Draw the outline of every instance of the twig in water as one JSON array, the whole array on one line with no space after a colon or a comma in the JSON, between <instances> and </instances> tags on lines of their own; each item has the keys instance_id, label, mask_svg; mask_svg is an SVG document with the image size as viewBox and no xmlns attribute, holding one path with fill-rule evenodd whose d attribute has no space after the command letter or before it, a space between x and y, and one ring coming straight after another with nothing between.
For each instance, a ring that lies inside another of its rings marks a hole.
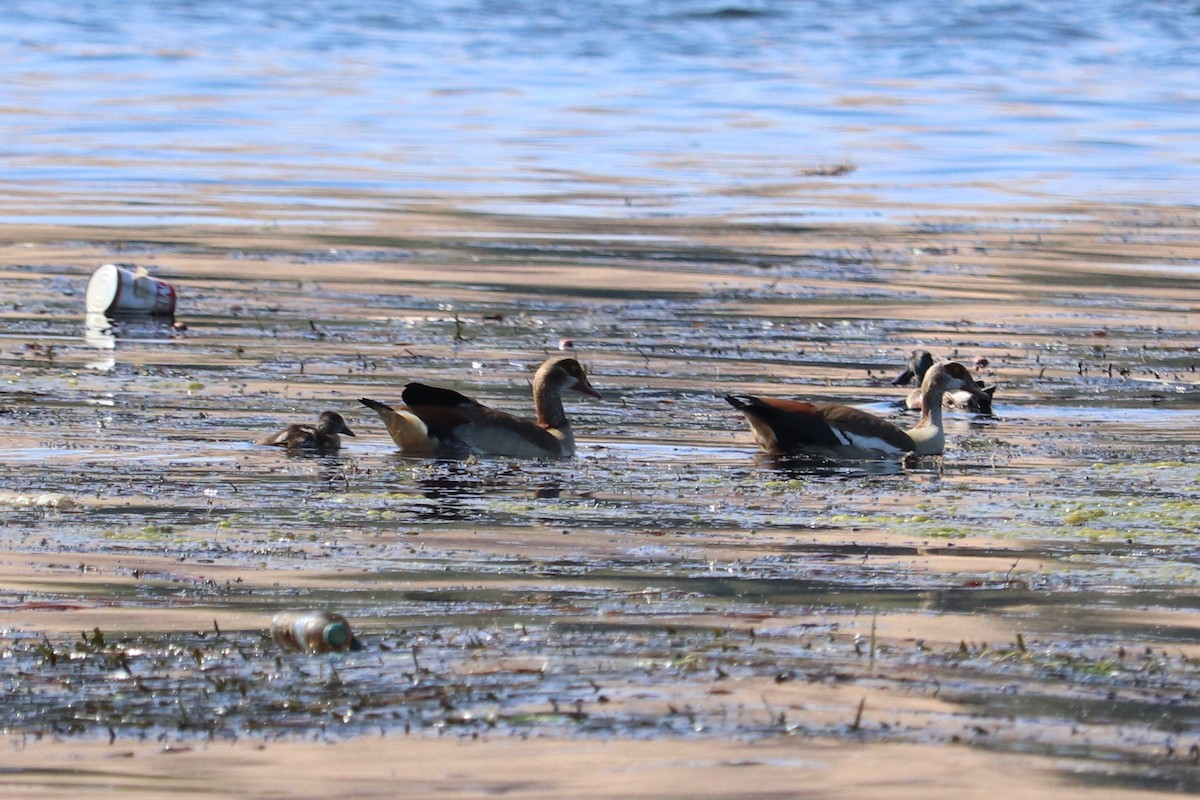
<instances>
[{"instance_id":1,"label":"twig in water","mask_svg":"<svg viewBox=\"0 0 1200 800\"><path fill-rule=\"evenodd\" d=\"M873 675L875 671L877 640L877 615L873 615L870 638L869 663L869 672Z\"/></svg>"},{"instance_id":2,"label":"twig in water","mask_svg":"<svg viewBox=\"0 0 1200 800\"><path fill-rule=\"evenodd\" d=\"M855 717L850 729L854 731L860 730L864 711L866 698L864 696L859 703Z\"/></svg>"}]
</instances>

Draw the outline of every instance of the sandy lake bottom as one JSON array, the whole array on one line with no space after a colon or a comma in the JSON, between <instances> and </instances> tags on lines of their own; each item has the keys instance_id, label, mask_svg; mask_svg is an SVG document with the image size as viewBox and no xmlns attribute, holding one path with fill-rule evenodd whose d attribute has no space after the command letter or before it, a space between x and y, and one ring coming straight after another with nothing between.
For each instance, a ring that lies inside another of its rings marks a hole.
<instances>
[{"instance_id":1,"label":"sandy lake bottom","mask_svg":"<svg viewBox=\"0 0 1200 800\"><path fill-rule=\"evenodd\" d=\"M432 207L364 217L358 229L306 226L124 228L8 227L0 254L0 654L6 698L0 709L0 796L272 797L473 796L982 797L1002 785L1018 796L1129 797L1200 789L1200 543L1200 251L1197 209L1088 206L787 226L686 218L560 219L462 213ZM743 421L720 397L731 392L844 400L911 423L891 382L916 346L962 360L997 391L994 417L949 411L946 456L917 463L774 461L759 454ZM452 387L507 410L528 414L531 370L557 351L578 356L604 399L568 399L580 453L569 462L441 461L400 456L360 396L394 403L413 379ZM107 261L140 264L178 288L180 329L148 320L84 327L83 290L90 272ZM329 606L349 616L366 646L361 653L304 657L280 653L264 632L277 609ZM310 422L326 407L343 413L356 434L335 457L295 457L253 441L289 422Z\"/></svg>"}]
</instances>

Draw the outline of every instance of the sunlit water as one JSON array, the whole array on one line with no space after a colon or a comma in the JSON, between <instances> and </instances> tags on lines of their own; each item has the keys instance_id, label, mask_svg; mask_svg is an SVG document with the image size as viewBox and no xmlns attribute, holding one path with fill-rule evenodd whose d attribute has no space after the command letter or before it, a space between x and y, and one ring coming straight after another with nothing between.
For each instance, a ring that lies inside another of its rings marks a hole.
<instances>
[{"instance_id":1,"label":"sunlit water","mask_svg":"<svg viewBox=\"0 0 1200 800\"><path fill-rule=\"evenodd\" d=\"M1200 14L1184 3L1110 0L1053 3L801 2L529 2L391 3L269 2L59 3L26 0L5 5L0 33L1 187L0 219L15 221L247 223L228 203L248 204L257 220L347 223L365 206L384 210L452 196L463 209L582 215L718 214L755 219L875 216L921 208L1054 203L1079 198L1150 202L1190 201L1200 173L1200 132L1197 127Z\"/></svg>"},{"instance_id":2,"label":"sunlit water","mask_svg":"<svg viewBox=\"0 0 1200 800\"><path fill-rule=\"evenodd\" d=\"M133 5L7 5L0 40L7 79L0 88L0 220L51 223L93 243L7 248L0 276L0 553L15 552L31 573L2 596L10 697L0 727L14 732L186 738L410 730L629 736L847 735L859 691L784 722L756 711L764 698L825 681L948 704L852 732L885 740L953 742L987 728L992 746L1091 759L1084 771L1153 763L1170 786L1194 784L1190 763L1156 760L1165 739L1194 737L1200 403L1193 219L1152 210L1073 220L1064 207L1081 199L1152 205L1191 201L1197 170L1195 15L1172 4L737 4L411 5L192 3ZM892 380L915 345L962 358L998 389L994 418L949 412L947 456L917 464L766 459L722 394L747 392L851 401L908 425ZM570 462L434 461L399 456L359 396L395 403L410 379L450 385L505 409L528 414L530 370L568 338L605 399L570 399L580 453ZM99 259L148 261L180 290L182 330L147 320L85 328L81 310L85 277ZM360 657L284 661L259 631L276 609L327 604L349 613L369 647ZM312 422L323 407L342 411L358 434L336 458L294 458L252 442L288 422ZM446 215L455 237L397 225L395 239L346 234L424 209L517 212L525 222ZM97 620L108 640L41 633L40 623L59 611ZM842 230L841 222L903 217L945 207L963 222ZM150 241L127 243L125 224L179 226ZM330 240L286 231L289 221L325 228ZM963 639L924 645L944 622ZM38 505L45 493L61 493L71 505Z\"/></svg>"}]
</instances>

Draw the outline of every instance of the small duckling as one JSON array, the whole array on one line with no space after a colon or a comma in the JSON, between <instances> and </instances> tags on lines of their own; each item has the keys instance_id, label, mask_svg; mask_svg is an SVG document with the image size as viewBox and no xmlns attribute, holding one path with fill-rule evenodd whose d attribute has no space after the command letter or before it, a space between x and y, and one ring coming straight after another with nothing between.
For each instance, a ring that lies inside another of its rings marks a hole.
<instances>
[{"instance_id":1,"label":"small duckling","mask_svg":"<svg viewBox=\"0 0 1200 800\"><path fill-rule=\"evenodd\" d=\"M356 436L348 427L343 417L338 413L326 410L321 414L316 427L300 424L294 424L281 431L257 442L261 445L284 447L291 451L309 451L324 454L338 453L341 444L339 435Z\"/></svg>"}]
</instances>

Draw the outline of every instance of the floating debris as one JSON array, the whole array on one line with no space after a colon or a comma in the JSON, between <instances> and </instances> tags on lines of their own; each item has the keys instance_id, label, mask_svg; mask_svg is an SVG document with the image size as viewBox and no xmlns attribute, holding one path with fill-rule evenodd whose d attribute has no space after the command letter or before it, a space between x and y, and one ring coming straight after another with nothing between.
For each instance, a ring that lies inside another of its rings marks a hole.
<instances>
[{"instance_id":1,"label":"floating debris","mask_svg":"<svg viewBox=\"0 0 1200 800\"><path fill-rule=\"evenodd\" d=\"M30 494L0 494L0 505L19 506L30 506L61 509L73 508L77 505L76 501L66 494L54 492L49 492L34 495Z\"/></svg>"},{"instance_id":2,"label":"floating debris","mask_svg":"<svg viewBox=\"0 0 1200 800\"><path fill-rule=\"evenodd\" d=\"M123 314L173 317L176 306L176 292L172 285L164 281L151 277L145 268L127 264L106 264L95 270L88 283L85 298L87 313L113 316Z\"/></svg>"},{"instance_id":3,"label":"floating debris","mask_svg":"<svg viewBox=\"0 0 1200 800\"><path fill-rule=\"evenodd\" d=\"M339 652L362 649L361 643L354 635L347 620L340 614L323 611L291 611L277 613L272 620L271 629L272 640L283 649L292 652Z\"/></svg>"}]
</instances>

